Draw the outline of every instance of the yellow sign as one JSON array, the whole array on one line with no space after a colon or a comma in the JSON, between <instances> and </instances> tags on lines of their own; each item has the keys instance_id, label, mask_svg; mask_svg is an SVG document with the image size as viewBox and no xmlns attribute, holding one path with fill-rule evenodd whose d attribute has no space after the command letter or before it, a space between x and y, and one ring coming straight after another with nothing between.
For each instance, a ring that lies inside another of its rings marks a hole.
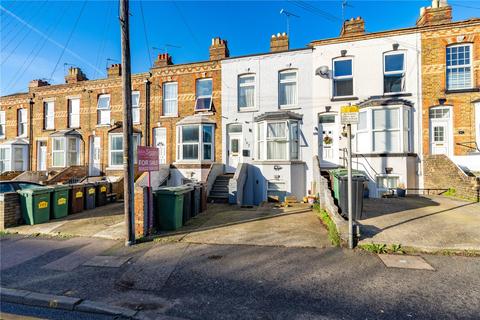
<instances>
[{"instance_id":1,"label":"yellow sign","mask_svg":"<svg viewBox=\"0 0 480 320\"><path fill-rule=\"evenodd\" d=\"M79 191L75 194L76 198L82 198L83 196L83 192Z\"/></svg>"},{"instance_id":2,"label":"yellow sign","mask_svg":"<svg viewBox=\"0 0 480 320\"><path fill-rule=\"evenodd\" d=\"M103 185L100 189L101 192L106 192L107 188L104 186Z\"/></svg>"},{"instance_id":3,"label":"yellow sign","mask_svg":"<svg viewBox=\"0 0 480 320\"><path fill-rule=\"evenodd\" d=\"M88 191L89 194L91 195L95 193L95 188L90 188Z\"/></svg>"},{"instance_id":4,"label":"yellow sign","mask_svg":"<svg viewBox=\"0 0 480 320\"><path fill-rule=\"evenodd\" d=\"M59 198L57 202L58 205L65 205L67 201L66 198Z\"/></svg>"},{"instance_id":5,"label":"yellow sign","mask_svg":"<svg viewBox=\"0 0 480 320\"><path fill-rule=\"evenodd\" d=\"M39 209L43 209L48 207L48 202L46 201L42 201L38 203L38 207Z\"/></svg>"},{"instance_id":6,"label":"yellow sign","mask_svg":"<svg viewBox=\"0 0 480 320\"><path fill-rule=\"evenodd\" d=\"M342 106L341 109L341 113L348 113L355 112L359 112L359 107L355 105L351 105L353 106Z\"/></svg>"}]
</instances>

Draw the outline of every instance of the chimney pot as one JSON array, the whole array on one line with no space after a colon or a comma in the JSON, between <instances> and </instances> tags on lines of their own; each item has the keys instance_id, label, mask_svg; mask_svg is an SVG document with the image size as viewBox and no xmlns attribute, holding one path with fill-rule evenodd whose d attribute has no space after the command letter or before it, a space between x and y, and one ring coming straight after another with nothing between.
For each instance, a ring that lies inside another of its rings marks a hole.
<instances>
[{"instance_id":1,"label":"chimney pot","mask_svg":"<svg viewBox=\"0 0 480 320\"><path fill-rule=\"evenodd\" d=\"M288 33L282 32L284 33L277 33L277 35L272 35L271 39L270 40L270 51L273 52L288 51L289 49L289 38L287 34Z\"/></svg>"},{"instance_id":2,"label":"chimney pot","mask_svg":"<svg viewBox=\"0 0 480 320\"><path fill-rule=\"evenodd\" d=\"M219 38L221 37L217 37L212 39L212 44L209 49L210 59L211 60L221 60L226 58L230 56L229 55L228 44L226 40Z\"/></svg>"},{"instance_id":3,"label":"chimney pot","mask_svg":"<svg viewBox=\"0 0 480 320\"><path fill-rule=\"evenodd\" d=\"M107 74L108 78L118 77L121 76L121 64L111 64L111 66L107 68Z\"/></svg>"},{"instance_id":4,"label":"chimney pot","mask_svg":"<svg viewBox=\"0 0 480 320\"><path fill-rule=\"evenodd\" d=\"M342 29L340 35L341 37L348 36L364 34L365 32L365 24L363 19L360 16L355 19L356 18L351 18L350 20L346 20L343 24Z\"/></svg>"},{"instance_id":5,"label":"chimney pot","mask_svg":"<svg viewBox=\"0 0 480 320\"><path fill-rule=\"evenodd\" d=\"M68 84L76 83L82 81L89 80L79 67L70 67L68 73L65 77L65 82Z\"/></svg>"},{"instance_id":6,"label":"chimney pot","mask_svg":"<svg viewBox=\"0 0 480 320\"><path fill-rule=\"evenodd\" d=\"M420 10L420 16L417 21L416 25L421 27L422 26L427 26L438 25L448 23L452 21L452 8L448 4L446 0L433 0L431 7L426 7L428 8L422 7Z\"/></svg>"}]
</instances>

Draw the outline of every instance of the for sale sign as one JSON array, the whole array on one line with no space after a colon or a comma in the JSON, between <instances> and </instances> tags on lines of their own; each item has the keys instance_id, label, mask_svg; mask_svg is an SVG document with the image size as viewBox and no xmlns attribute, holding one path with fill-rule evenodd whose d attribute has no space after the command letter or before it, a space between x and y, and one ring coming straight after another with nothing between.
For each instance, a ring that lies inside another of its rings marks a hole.
<instances>
[{"instance_id":1,"label":"for sale sign","mask_svg":"<svg viewBox=\"0 0 480 320\"><path fill-rule=\"evenodd\" d=\"M159 152L157 147L153 147L137 146L138 162L138 168L139 172L158 171L159 169Z\"/></svg>"},{"instance_id":2,"label":"for sale sign","mask_svg":"<svg viewBox=\"0 0 480 320\"><path fill-rule=\"evenodd\" d=\"M357 124L359 121L359 107L357 106L344 106L342 107L341 108L341 124Z\"/></svg>"}]
</instances>

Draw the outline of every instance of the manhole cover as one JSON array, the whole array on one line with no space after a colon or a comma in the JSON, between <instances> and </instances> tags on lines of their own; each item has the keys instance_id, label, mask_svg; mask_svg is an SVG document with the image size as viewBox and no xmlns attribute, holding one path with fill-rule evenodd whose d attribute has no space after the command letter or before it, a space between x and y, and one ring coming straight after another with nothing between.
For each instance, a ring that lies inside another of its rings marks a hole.
<instances>
[{"instance_id":1,"label":"manhole cover","mask_svg":"<svg viewBox=\"0 0 480 320\"><path fill-rule=\"evenodd\" d=\"M382 254L378 254L379 257L386 266L386 267L393 268L417 269L422 270L429 270L434 271L435 269L429 264L420 256L396 255Z\"/></svg>"}]
</instances>

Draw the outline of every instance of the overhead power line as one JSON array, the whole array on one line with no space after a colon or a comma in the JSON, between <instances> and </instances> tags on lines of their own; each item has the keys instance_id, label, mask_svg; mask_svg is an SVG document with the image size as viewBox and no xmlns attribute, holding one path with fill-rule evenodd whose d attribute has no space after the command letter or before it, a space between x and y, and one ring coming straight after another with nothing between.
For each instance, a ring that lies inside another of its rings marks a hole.
<instances>
[{"instance_id":1,"label":"overhead power line","mask_svg":"<svg viewBox=\"0 0 480 320\"><path fill-rule=\"evenodd\" d=\"M150 45L148 40L146 24L144 16L143 5L143 1L141 0L139 1L143 27L144 35L145 39L145 43L147 47L147 50L149 59L150 67L152 66L152 58L150 50Z\"/></svg>"},{"instance_id":2,"label":"overhead power line","mask_svg":"<svg viewBox=\"0 0 480 320\"><path fill-rule=\"evenodd\" d=\"M186 28L190 34L196 45L200 50L202 48L198 39L191 28L190 27L186 19L185 18L176 2L172 0L171 2L175 7L180 17Z\"/></svg>"}]
</instances>

